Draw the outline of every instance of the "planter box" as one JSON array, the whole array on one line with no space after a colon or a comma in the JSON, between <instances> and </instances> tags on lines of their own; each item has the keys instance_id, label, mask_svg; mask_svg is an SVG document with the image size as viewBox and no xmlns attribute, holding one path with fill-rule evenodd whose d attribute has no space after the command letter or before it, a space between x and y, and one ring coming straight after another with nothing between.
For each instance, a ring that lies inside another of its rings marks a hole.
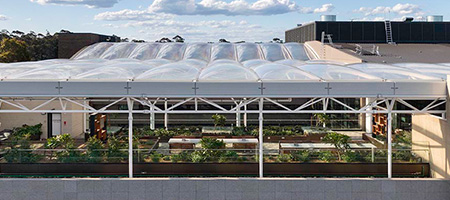
<instances>
[{"instance_id":1,"label":"planter box","mask_svg":"<svg viewBox=\"0 0 450 200\"><path fill-rule=\"evenodd\" d=\"M264 174L268 176L368 176L387 176L387 163L264 163ZM165 163L138 163L134 165L134 171L136 175L159 176L258 176L258 163ZM95 164L85 163L66 163L62 164L54 163L16 164L0 163L0 175L74 175L72 176L91 175L103 176L112 175L122 175L126 176L128 173L128 163L101 163ZM430 177L430 168L428 163L393 163L393 175L399 177Z\"/></svg>"}]
</instances>

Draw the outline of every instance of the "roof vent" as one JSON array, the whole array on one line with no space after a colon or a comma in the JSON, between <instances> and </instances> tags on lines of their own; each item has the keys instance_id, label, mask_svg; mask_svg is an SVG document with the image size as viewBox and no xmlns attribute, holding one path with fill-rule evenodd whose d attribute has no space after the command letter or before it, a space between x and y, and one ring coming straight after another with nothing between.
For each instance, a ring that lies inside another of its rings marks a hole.
<instances>
[{"instance_id":1,"label":"roof vent","mask_svg":"<svg viewBox=\"0 0 450 200\"><path fill-rule=\"evenodd\" d=\"M406 17L402 20L405 22L411 22L415 19L412 17Z\"/></svg>"},{"instance_id":2,"label":"roof vent","mask_svg":"<svg viewBox=\"0 0 450 200\"><path fill-rule=\"evenodd\" d=\"M427 16L427 22L443 22L443 16L441 15L433 15L431 16Z\"/></svg>"},{"instance_id":3,"label":"roof vent","mask_svg":"<svg viewBox=\"0 0 450 200\"><path fill-rule=\"evenodd\" d=\"M336 15L321 15L321 20L319 21L336 21Z\"/></svg>"}]
</instances>

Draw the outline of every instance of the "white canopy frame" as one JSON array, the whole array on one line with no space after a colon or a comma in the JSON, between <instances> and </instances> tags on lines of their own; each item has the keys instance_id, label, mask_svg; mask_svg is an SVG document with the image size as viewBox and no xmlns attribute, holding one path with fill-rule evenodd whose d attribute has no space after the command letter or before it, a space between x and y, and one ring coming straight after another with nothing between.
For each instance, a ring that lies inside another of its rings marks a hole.
<instances>
[{"instance_id":1,"label":"white canopy frame","mask_svg":"<svg viewBox=\"0 0 450 200\"><path fill-rule=\"evenodd\" d=\"M438 110L437 107L447 103L447 98L442 97L434 98L411 98L383 97L373 98L372 102L367 102L365 106L361 107L355 107L333 97L312 97L301 105L294 109L289 108L284 101L280 101L272 97L227 97L211 99L206 97L196 96L185 98L176 97L172 98L164 97L164 108L161 108L155 104L162 98L134 97L119 97L103 99L97 98L91 100L89 96L81 97L67 97L60 96L51 98L21 97L12 97L0 98L0 113L82 113L87 114L110 113L121 113L128 114L129 132L128 131L129 141L129 178L133 177L133 150L132 146L133 126L133 114L150 114L150 119L155 120L154 114L165 114L165 124L167 129L167 115L172 114L184 114L188 113L195 114L205 113L216 114L234 114L239 115L244 112L244 126L246 126L246 114L251 113L259 113L259 177L264 177L263 153L263 128L264 114L300 113L307 114L319 113L328 114L388 114L388 178L392 178L392 114L432 114L437 117L441 118L445 118L446 110ZM84 103L90 100L112 102L99 109L94 108ZM410 100L427 100L431 102L423 108L417 108L406 101ZM128 104L128 110L115 110L109 109L114 105L125 102ZM217 99L223 100L226 99L236 105L229 108L219 105ZM27 101L42 101L44 102L31 108L20 103ZM188 103L192 103L196 106L190 110L178 110L175 108ZM60 108L48 110L43 107L53 102L59 102ZM198 106L199 102L213 106L215 110L201 110ZM328 106L330 102L334 102L342 106L344 109L330 109ZM275 105L280 109L274 110L264 110L264 104L270 104ZM137 110L133 109L134 103L138 103L144 106L144 110ZM258 103L258 109L248 110L248 105ZM67 109L68 104L78 105L81 109ZM167 104L168 100L178 101L174 105L169 107ZM395 105L403 105L408 109L394 109ZM11 109L2 109L3 104L10 105ZM316 104L316 109L307 109ZM151 121L151 128L154 128L154 121Z\"/></svg>"}]
</instances>

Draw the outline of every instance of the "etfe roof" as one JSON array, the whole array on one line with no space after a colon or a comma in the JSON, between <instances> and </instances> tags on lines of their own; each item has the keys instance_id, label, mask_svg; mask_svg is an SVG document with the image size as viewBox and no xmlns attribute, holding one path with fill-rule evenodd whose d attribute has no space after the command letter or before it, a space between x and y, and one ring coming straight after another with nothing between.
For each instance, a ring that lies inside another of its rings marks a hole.
<instances>
[{"instance_id":1,"label":"etfe roof","mask_svg":"<svg viewBox=\"0 0 450 200\"><path fill-rule=\"evenodd\" d=\"M280 44L276 43L242 43L238 44L224 43L98 43L81 50L71 59L63 59L7 64L0 64L0 96L53 96L57 95L74 96L168 96L172 95L181 96L201 95L206 96L292 96L334 96L338 97L369 96L446 96L445 83L446 75L450 73L450 66L445 64L431 64L410 63L402 65L373 64L367 63L348 65L315 60L310 62L307 52L301 43Z\"/></svg>"}]
</instances>

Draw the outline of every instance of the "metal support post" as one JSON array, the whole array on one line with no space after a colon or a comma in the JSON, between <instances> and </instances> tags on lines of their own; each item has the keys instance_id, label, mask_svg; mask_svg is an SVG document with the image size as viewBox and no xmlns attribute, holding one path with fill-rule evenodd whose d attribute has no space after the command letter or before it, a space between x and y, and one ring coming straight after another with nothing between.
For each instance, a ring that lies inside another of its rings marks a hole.
<instances>
[{"instance_id":1,"label":"metal support post","mask_svg":"<svg viewBox=\"0 0 450 200\"><path fill-rule=\"evenodd\" d=\"M260 98L259 105L259 177L262 178L264 173L263 172L263 165L264 161L263 152L263 100L264 102L263 98Z\"/></svg>"},{"instance_id":2,"label":"metal support post","mask_svg":"<svg viewBox=\"0 0 450 200\"><path fill-rule=\"evenodd\" d=\"M240 108L237 108L236 113L236 127L240 127L241 125L241 117Z\"/></svg>"},{"instance_id":3,"label":"metal support post","mask_svg":"<svg viewBox=\"0 0 450 200\"><path fill-rule=\"evenodd\" d=\"M243 118L244 116L243 124L244 122L244 127L247 127L247 103L246 105L247 100L248 99L244 98L244 104L245 102L244 107L244 115Z\"/></svg>"},{"instance_id":4,"label":"metal support post","mask_svg":"<svg viewBox=\"0 0 450 200\"><path fill-rule=\"evenodd\" d=\"M373 132L372 128L373 130L372 124L373 126L373 114L371 113L366 113L365 116L365 132L367 133L371 133ZM376 99L374 98L366 98L366 105L371 104ZM368 110L366 111L372 111L373 107L373 105L372 105L366 109Z\"/></svg>"},{"instance_id":5,"label":"metal support post","mask_svg":"<svg viewBox=\"0 0 450 200\"><path fill-rule=\"evenodd\" d=\"M164 112L164 126L167 131L168 129L168 115L167 111L168 107L168 104L167 97L164 102L164 109L165 107Z\"/></svg>"},{"instance_id":6,"label":"metal support post","mask_svg":"<svg viewBox=\"0 0 450 200\"><path fill-rule=\"evenodd\" d=\"M133 101L129 98L127 98L127 103L129 112L128 121L129 125L128 132L128 143L129 147L128 149L128 153L129 161L128 159L129 165L129 178L133 178L133 112L132 114L133 106Z\"/></svg>"},{"instance_id":7,"label":"metal support post","mask_svg":"<svg viewBox=\"0 0 450 200\"><path fill-rule=\"evenodd\" d=\"M150 128L151 130L155 130L155 117L154 108L152 105L150 108Z\"/></svg>"},{"instance_id":8,"label":"metal support post","mask_svg":"<svg viewBox=\"0 0 450 200\"><path fill-rule=\"evenodd\" d=\"M388 146L388 178L392 178L392 114L390 109L389 108L388 115L388 128L387 132L388 132L387 136Z\"/></svg>"}]
</instances>

